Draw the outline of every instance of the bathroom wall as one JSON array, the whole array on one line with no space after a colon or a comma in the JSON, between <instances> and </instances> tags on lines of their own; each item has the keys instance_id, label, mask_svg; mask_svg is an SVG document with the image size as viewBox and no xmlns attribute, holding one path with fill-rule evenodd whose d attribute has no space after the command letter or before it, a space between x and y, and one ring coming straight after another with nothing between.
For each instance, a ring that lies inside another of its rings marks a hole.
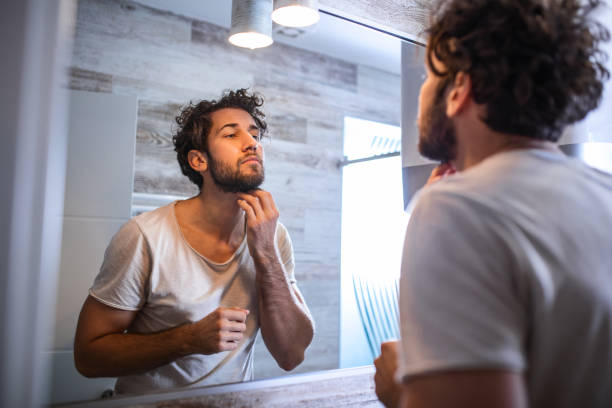
<instances>
[{"instance_id":1,"label":"bathroom wall","mask_svg":"<svg viewBox=\"0 0 612 408\"><path fill-rule=\"evenodd\" d=\"M130 219L133 184L134 153L137 110L137 100L134 96L78 91L69 91L69 112L64 209L62 223L61 259L56 300L54 334L52 344L43 352L50 368L50 394L47 403L54 403L99 398L105 389L113 388L114 378L86 379L77 372L74 365L73 350L74 334L80 309L101 263L106 245L120 226Z\"/></svg>"}]
</instances>

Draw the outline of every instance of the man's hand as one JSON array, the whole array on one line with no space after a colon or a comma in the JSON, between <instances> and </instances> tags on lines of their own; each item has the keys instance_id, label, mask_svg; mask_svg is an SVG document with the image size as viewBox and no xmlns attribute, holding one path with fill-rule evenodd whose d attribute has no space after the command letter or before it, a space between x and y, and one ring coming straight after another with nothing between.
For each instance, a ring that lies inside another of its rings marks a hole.
<instances>
[{"instance_id":1,"label":"man's hand","mask_svg":"<svg viewBox=\"0 0 612 408\"><path fill-rule=\"evenodd\" d=\"M235 307L229 308L220 307L199 321L192 324L189 328L189 339L188 341L195 353L200 354L212 354L236 349L243 336L246 329L246 319L249 312L248 310Z\"/></svg>"},{"instance_id":2,"label":"man's hand","mask_svg":"<svg viewBox=\"0 0 612 408\"><path fill-rule=\"evenodd\" d=\"M401 394L401 386L395 382L394 376L397 370L397 361L398 357L397 352L398 341L389 341L381 344L381 355L375 359L374 364L376 368L376 372L374 377L376 394L380 401L388 408L397 407L399 403Z\"/></svg>"},{"instance_id":3,"label":"man's hand","mask_svg":"<svg viewBox=\"0 0 612 408\"><path fill-rule=\"evenodd\" d=\"M261 261L270 260L276 258L275 240L274 242L279 213L271 194L263 190L254 190L247 193L238 193L238 205L245 211L247 223L247 242L251 256L255 259Z\"/></svg>"},{"instance_id":4,"label":"man's hand","mask_svg":"<svg viewBox=\"0 0 612 408\"><path fill-rule=\"evenodd\" d=\"M447 162L439 165L434 168L431 173L425 185L429 185L436 182L445 177L456 173L456 170L451 163Z\"/></svg>"}]
</instances>

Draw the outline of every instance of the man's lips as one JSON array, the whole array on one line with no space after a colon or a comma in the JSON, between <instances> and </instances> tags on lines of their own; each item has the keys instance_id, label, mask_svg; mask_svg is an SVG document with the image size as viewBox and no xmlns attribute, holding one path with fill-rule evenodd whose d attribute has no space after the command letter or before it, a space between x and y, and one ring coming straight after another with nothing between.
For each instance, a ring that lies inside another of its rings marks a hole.
<instances>
[{"instance_id":1,"label":"man's lips","mask_svg":"<svg viewBox=\"0 0 612 408\"><path fill-rule=\"evenodd\" d=\"M240 163L242 164L249 163L253 163L255 162L261 164L261 159L255 156L252 156L245 159Z\"/></svg>"}]
</instances>

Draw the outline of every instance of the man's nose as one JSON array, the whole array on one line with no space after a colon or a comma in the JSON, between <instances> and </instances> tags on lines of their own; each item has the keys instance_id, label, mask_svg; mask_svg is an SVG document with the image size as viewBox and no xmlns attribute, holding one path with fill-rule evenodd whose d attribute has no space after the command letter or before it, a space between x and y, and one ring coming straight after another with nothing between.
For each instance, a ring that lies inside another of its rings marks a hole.
<instances>
[{"instance_id":1,"label":"man's nose","mask_svg":"<svg viewBox=\"0 0 612 408\"><path fill-rule=\"evenodd\" d=\"M258 137L254 136L246 131L246 138L245 147L244 145L245 150L251 150L255 151L259 149L261 146L260 142L258 141Z\"/></svg>"}]
</instances>

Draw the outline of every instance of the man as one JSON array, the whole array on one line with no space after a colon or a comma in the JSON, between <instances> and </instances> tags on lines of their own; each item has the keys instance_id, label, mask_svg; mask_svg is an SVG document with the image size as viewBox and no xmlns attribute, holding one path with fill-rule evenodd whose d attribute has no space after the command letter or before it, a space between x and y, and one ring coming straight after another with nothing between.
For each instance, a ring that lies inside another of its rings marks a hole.
<instances>
[{"instance_id":1,"label":"man","mask_svg":"<svg viewBox=\"0 0 612 408\"><path fill-rule=\"evenodd\" d=\"M119 393L134 393L166 388L252 380L253 345L259 328L266 346L281 368L289 371L300 364L313 336L313 323L306 305L296 285L292 245L285 226L277 222L279 214L271 194L257 188L264 180L263 149L260 143L267 126L260 108L264 101L258 96L241 89L228 92L217 101L205 101L186 107L177 118L178 128L173 140L182 172L200 188L199 195L137 216L125 224L113 238L105 254L104 262L80 314L75 340L75 361L78 371L89 377L119 377L114 390Z\"/></svg>"},{"instance_id":2,"label":"man","mask_svg":"<svg viewBox=\"0 0 612 408\"><path fill-rule=\"evenodd\" d=\"M564 156L555 145L565 126L582 119L598 105L607 76L598 47L610 35L590 19L599 2L528 0L454 0L440 6L431 26L426 55L428 73L419 97L419 150L428 158L450 163L458 172L424 188L414 199L404 247L400 288L401 342L383 344L375 378L377 395L387 406L422 407L609 407L612 401L612 255L610 239L612 228L612 177ZM448 167L435 173L452 172Z\"/></svg>"}]
</instances>

